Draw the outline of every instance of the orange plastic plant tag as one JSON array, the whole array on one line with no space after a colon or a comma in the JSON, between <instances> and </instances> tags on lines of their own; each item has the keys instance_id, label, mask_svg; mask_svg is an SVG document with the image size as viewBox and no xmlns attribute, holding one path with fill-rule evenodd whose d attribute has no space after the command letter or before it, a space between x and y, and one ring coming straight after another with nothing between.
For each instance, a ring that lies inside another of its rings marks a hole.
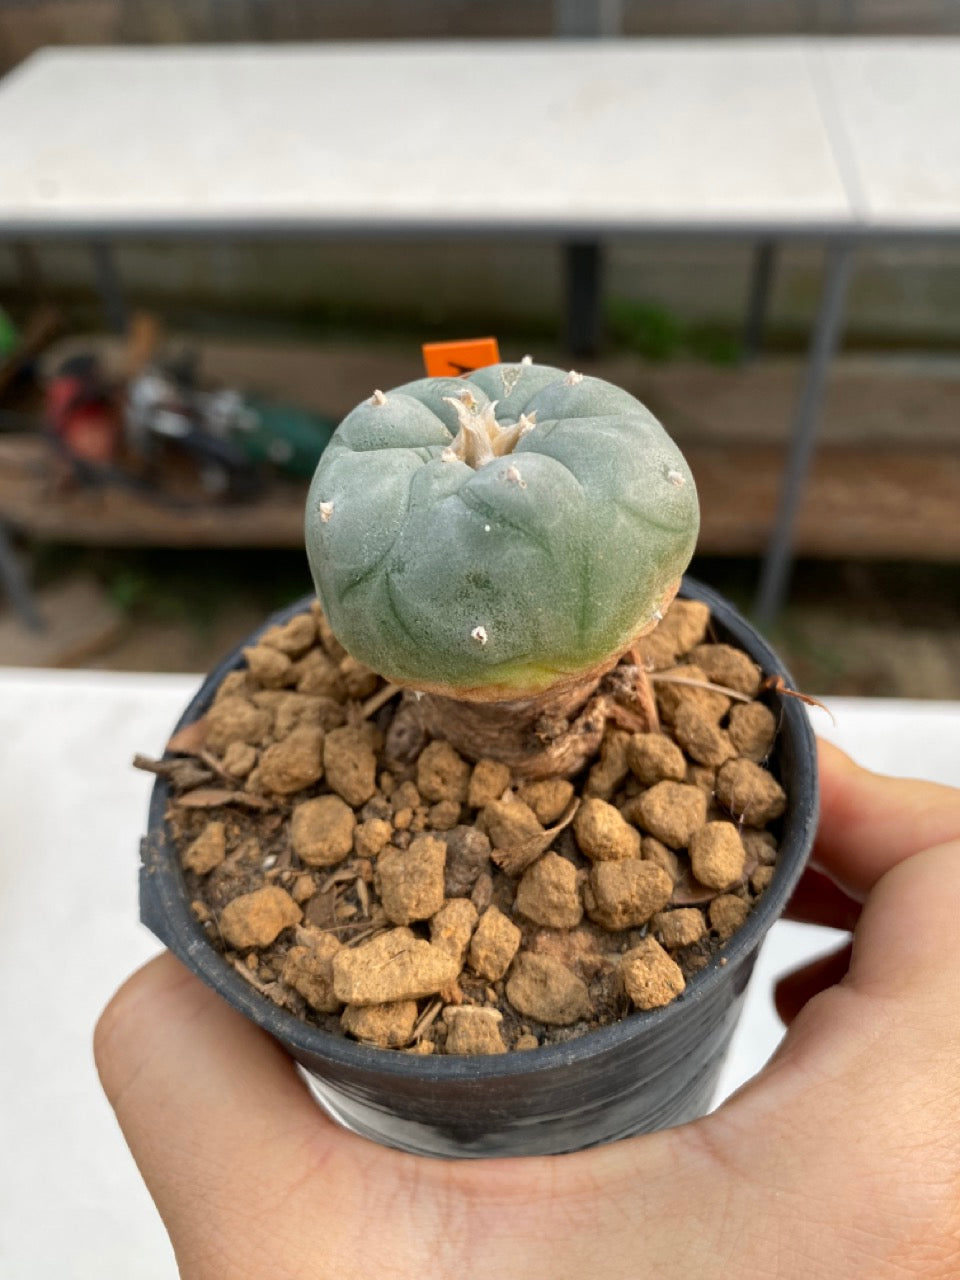
<instances>
[{"instance_id":1,"label":"orange plastic plant tag","mask_svg":"<svg viewBox=\"0 0 960 1280\"><path fill-rule=\"evenodd\" d=\"M498 341L492 337L477 339L430 343L423 344L422 349L426 373L432 377L440 376L459 377L482 367L498 363L500 359Z\"/></svg>"}]
</instances>

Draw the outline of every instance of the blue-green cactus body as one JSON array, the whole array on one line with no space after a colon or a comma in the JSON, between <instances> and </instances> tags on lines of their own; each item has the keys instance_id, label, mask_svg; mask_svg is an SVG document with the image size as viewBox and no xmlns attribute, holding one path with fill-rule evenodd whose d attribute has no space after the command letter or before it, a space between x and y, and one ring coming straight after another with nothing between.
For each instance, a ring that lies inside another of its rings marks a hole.
<instances>
[{"instance_id":1,"label":"blue-green cactus body","mask_svg":"<svg viewBox=\"0 0 960 1280\"><path fill-rule=\"evenodd\" d=\"M689 563L699 526L694 482L682 455L647 409L628 393L604 381L527 363L491 366L462 379L424 378L363 402L344 419L318 465L306 507L306 546L319 597L336 636L352 655L389 678L409 686L504 697L537 692L608 661L654 620L656 609ZM464 422L484 439L520 422L493 446L511 451L464 461Z\"/></svg>"}]
</instances>

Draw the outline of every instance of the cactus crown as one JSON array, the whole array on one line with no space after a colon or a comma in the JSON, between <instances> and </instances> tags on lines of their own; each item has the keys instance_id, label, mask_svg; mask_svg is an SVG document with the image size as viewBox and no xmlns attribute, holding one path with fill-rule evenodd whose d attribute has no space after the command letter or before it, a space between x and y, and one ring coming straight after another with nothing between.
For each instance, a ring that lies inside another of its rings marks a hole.
<instances>
[{"instance_id":1,"label":"cactus crown","mask_svg":"<svg viewBox=\"0 0 960 1280\"><path fill-rule=\"evenodd\" d=\"M353 656L399 684L480 700L528 696L594 669L618 655L649 625L691 559L699 518L696 490L687 463L651 413L633 396L605 381L526 362L485 367L466 378L425 378L371 397L345 417L318 465L306 507L306 546L317 590L336 636Z\"/></svg>"}]
</instances>

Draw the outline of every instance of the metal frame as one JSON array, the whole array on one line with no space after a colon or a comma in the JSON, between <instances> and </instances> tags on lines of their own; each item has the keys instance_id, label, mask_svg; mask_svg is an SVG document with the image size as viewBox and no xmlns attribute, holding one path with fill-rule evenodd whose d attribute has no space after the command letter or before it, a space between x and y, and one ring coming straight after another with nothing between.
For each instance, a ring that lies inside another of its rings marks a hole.
<instances>
[{"instance_id":1,"label":"metal frame","mask_svg":"<svg viewBox=\"0 0 960 1280\"><path fill-rule=\"evenodd\" d=\"M828 372L840 338L846 292L852 265L853 245L848 241L838 241L827 248L820 302L809 347L807 367L794 417L792 433L775 524L763 563L754 613L761 625L772 622L784 602L791 572L794 522L813 454Z\"/></svg>"},{"instance_id":2,"label":"metal frame","mask_svg":"<svg viewBox=\"0 0 960 1280\"><path fill-rule=\"evenodd\" d=\"M44 630L44 623L37 610L25 575L3 526L0 523L0 585L8 596L14 609L26 627L34 632L39 633Z\"/></svg>"}]
</instances>

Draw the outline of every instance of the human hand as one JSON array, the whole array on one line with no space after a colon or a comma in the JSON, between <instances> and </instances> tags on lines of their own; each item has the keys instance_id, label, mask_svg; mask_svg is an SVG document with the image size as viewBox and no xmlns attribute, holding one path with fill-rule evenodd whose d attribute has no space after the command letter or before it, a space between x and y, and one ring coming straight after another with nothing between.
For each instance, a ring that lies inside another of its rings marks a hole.
<instances>
[{"instance_id":1,"label":"human hand","mask_svg":"<svg viewBox=\"0 0 960 1280\"><path fill-rule=\"evenodd\" d=\"M576 1280L649 1276L673 1280L714 1273L735 1280L958 1280L960 1262L960 790L870 775L832 747L821 745L822 818L813 860L790 906L793 918L855 930L851 946L784 979L776 996L790 1029L770 1065L712 1115L682 1127L567 1156L487 1161L444 1161L404 1155L343 1131L321 1112L284 1052L167 955L155 959L124 984L100 1019L94 1044L103 1086L168 1230L184 1280L306 1280L468 1276L473 1280Z\"/></svg>"}]
</instances>

